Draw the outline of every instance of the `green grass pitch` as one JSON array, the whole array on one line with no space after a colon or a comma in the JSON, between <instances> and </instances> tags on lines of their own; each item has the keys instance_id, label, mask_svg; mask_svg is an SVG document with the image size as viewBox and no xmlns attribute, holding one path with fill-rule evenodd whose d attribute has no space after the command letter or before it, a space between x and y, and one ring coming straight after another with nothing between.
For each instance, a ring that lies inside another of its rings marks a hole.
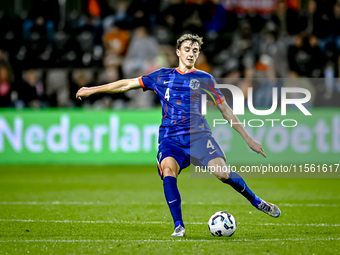
<instances>
[{"instance_id":1,"label":"green grass pitch","mask_svg":"<svg viewBox=\"0 0 340 255\"><path fill-rule=\"evenodd\" d=\"M189 169L183 171L178 181L182 199L183 218L186 224L187 236L177 239L170 237L173 227L170 213L165 201L162 185L155 166L0 166L0 254L162 254L340 254L340 179L247 179L247 182L254 192L264 199L277 204L282 212L281 218L276 219L256 210L240 195L231 188L215 179L198 179L190 178ZM208 230L207 221L212 214L222 209L233 214L237 222L237 229L233 237L213 237Z\"/></svg>"}]
</instances>

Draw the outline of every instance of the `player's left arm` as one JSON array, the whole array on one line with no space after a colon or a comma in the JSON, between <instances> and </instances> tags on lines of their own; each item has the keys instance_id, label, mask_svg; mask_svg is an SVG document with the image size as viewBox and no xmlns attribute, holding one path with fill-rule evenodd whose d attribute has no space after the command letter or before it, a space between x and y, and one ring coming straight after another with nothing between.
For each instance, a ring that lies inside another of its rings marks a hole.
<instances>
[{"instance_id":1,"label":"player's left arm","mask_svg":"<svg viewBox=\"0 0 340 255\"><path fill-rule=\"evenodd\" d=\"M236 123L240 123L238 117L234 115L232 110L229 106L226 101L221 102L223 103L218 103L217 106L218 108L221 112L223 116L229 123L233 123L232 127L242 136L250 148L254 151L258 153L259 153L265 157L267 157L263 150L262 145L261 143L253 139L243 126L242 124L233 124Z\"/></svg>"}]
</instances>

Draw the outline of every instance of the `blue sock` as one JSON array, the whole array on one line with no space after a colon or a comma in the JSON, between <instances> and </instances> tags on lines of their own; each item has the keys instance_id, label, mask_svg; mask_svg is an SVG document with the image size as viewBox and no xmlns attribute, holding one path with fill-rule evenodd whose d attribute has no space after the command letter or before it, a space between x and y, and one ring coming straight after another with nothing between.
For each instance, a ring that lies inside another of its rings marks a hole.
<instances>
[{"instance_id":1,"label":"blue sock","mask_svg":"<svg viewBox=\"0 0 340 255\"><path fill-rule=\"evenodd\" d=\"M247 185L243 178L237 173L232 171L231 171L228 179L224 181L223 182L228 184L233 187L236 191L243 195L253 206L257 207L261 200L257 197Z\"/></svg>"},{"instance_id":2,"label":"blue sock","mask_svg":"<svg viewBox=\"0 0 340 255\"><path fill-rule=\"evenodd\" d=\"M182 225L184 227L181 210L181 199L180 194L177 187L177 179L174 177L168 176L163 179L163 184L165 196L166 199L175 224L175 229L178 225Z\"/></svg>"}]
</instances>

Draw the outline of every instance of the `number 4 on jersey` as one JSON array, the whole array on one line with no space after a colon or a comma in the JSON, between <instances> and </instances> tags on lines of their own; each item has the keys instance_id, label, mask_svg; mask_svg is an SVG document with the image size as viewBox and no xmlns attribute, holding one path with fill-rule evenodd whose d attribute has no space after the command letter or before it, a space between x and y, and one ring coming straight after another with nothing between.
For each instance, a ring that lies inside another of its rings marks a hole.
<instances>
[{"instance_id":1,"label":"number 4 on jersey","mask_svg":"<svg viewBox=\"0 0 340 255\"><path fill-rule=\"evenodd\" d=\"M214 150L214 146L212 145L211 140L208 140L207 145L207 149L209 148L213 148L211 149Z\"/></svg>"},{"instance_id":2,"label":"number 4 on jersey","mask_svg":"<svg viewBox=\"0 0 340 255\"><path fill-rule=\"evenodd\" d=\"M165 97L164 97L168 102L170 98L169 89L168 87L165 94Z\"/></svg>"}]
</instances>

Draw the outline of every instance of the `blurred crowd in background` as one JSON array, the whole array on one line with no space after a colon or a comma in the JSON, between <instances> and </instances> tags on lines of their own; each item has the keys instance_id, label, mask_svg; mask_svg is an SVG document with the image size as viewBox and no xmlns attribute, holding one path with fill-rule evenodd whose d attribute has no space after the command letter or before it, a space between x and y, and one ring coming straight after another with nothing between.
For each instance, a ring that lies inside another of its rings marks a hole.
<instances>
[{"instance_id":1,"label":"blurred crowd in background","mask_svg":"<svg viewBox=\"0 0 340 255\"><path fill-rule=\"evenodd\" d=\"M247 88L253 87L254 107L271 107L273 86L279 89L286 86L307 88L313 96L307 106L340 106L340 56L340 1L334 0L214 0L94 0L80 1L80 8L67 11L63 5L67 1L49 0L33 0L29 10L18 11L15 16L0 10L0 107L31 108L56 107L133 108L139 107L146 108L160 105L153 92L130 91L124 94L106 95L96 95L81 101L76 100L75 95L79 87L99 85L125 78L135 78L163 67L175 67L179 64L175 52L176 39L185 33L192 33L205 37L200 56L195 67L214 75L219 83L223 82L240 86L247 98ZM232 105L230 94L227 98ZM302 95L291 95L296 98Z\"/></svg>"}]
</instances>

